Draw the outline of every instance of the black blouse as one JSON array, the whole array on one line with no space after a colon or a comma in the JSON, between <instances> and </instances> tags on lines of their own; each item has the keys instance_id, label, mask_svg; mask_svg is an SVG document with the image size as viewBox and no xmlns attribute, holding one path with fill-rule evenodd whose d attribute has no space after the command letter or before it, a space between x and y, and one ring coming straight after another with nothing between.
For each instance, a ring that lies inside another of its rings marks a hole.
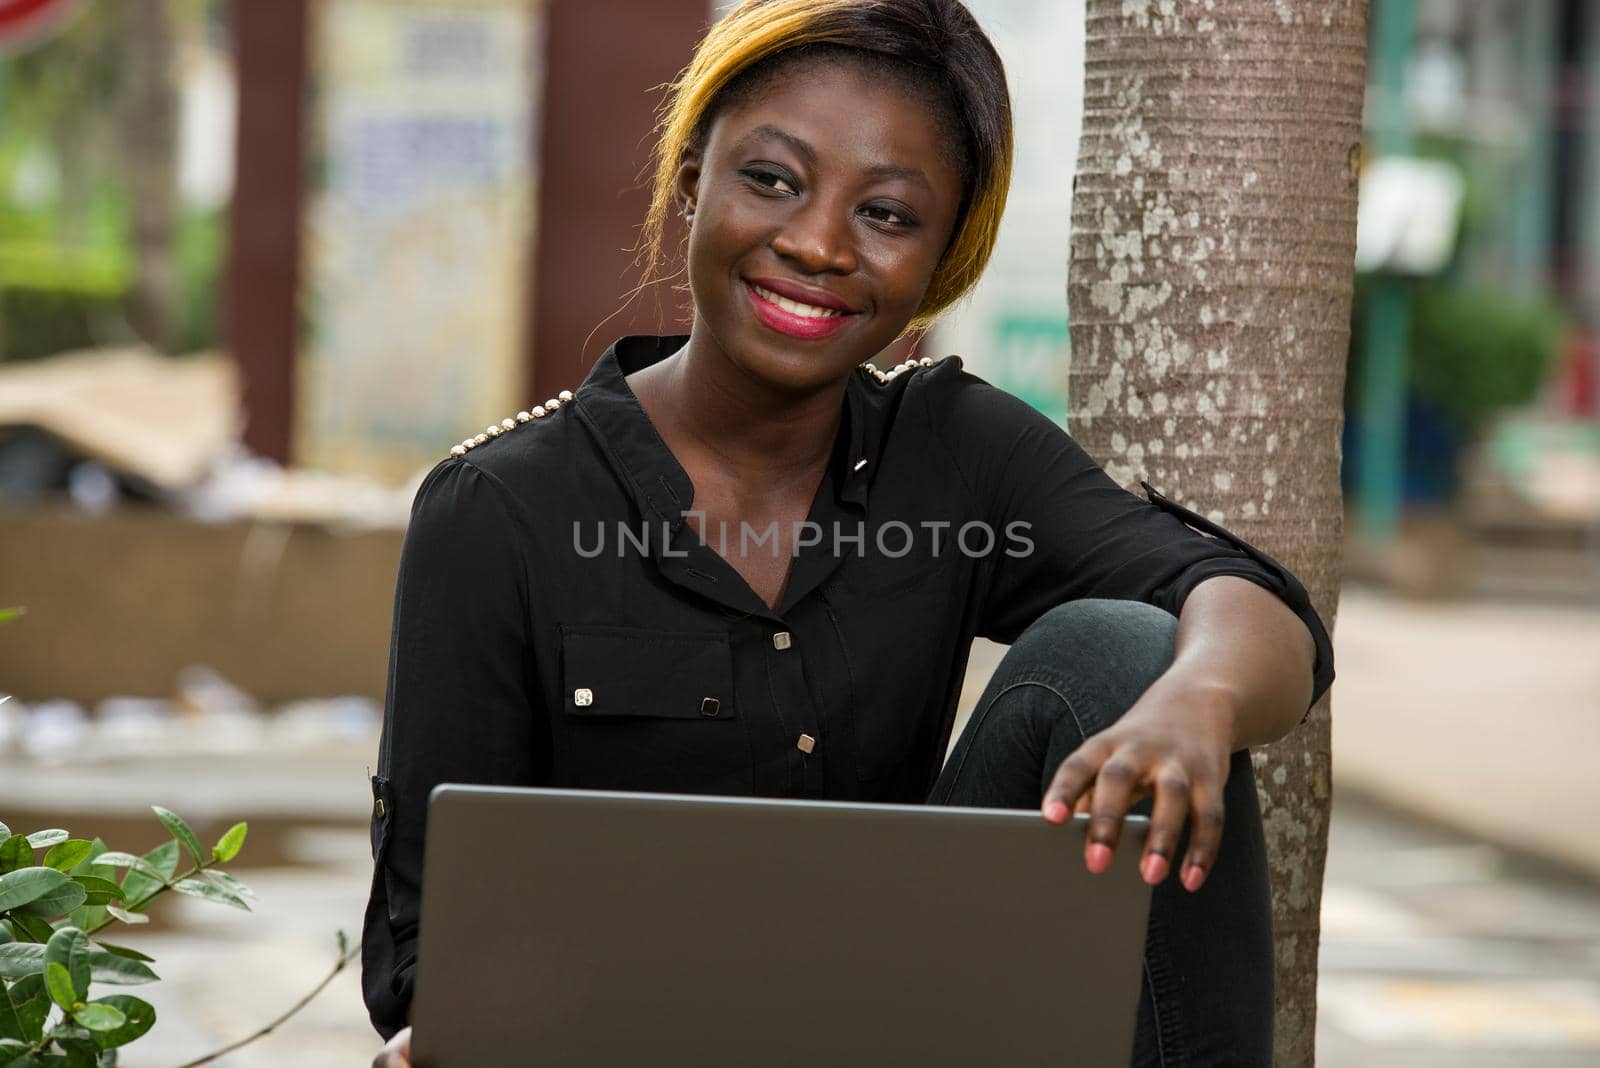
<instances>
[{"instance_id":1,"label":"black blouse","mask_svg":"<svg viewBox=\"0 0 1600 1068\"><path fill-rule=\"evenodd\" d=\"M465 442L428 474L415 499L399 570L372 830L375 871L364 927L363 989L373 1023L386 1038L403 1025L414 969L428 793L441 781L922 803L945 754L973 636L1009 643L1049 607L1082 596L1142 600L1177 614L1190 590L1213 575L1241 575L1276 593L1305 621L1317 644L1316 696L1332 682L1332 646L1299 581L1268 557L1148 488L1149 502L1123 491L1048 417L964 370L959 356L879 372L864 365L848 382L838 438L798 547L780 608L773 612L716 550L717 539L772 545L757 528L697 531L686 519L694 488L623 378L677 350L685 337L622 338L601 357L571 400L507 420L497 434Z\"/></svg>"}]
</instances>

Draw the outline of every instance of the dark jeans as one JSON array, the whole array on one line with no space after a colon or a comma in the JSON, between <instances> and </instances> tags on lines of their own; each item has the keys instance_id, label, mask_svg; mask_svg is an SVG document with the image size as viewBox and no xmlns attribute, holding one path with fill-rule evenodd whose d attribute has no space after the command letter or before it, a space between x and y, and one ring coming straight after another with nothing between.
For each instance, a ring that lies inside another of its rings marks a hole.
<instances>
[{"instance_id":1,"label":"dark jeans","mask_svg":"<svg viewBox=\"0 0 1600 1068\"><path fill-rule=\"evenodd\" d=\"M1178 884L1177 869L1187 847L1187 836L1171 859L1172 874L1154 890L1149 918L1133 1062L1134 1066L1271 1065L1274 998L1274 957L1265 845L1250 759L1243 750L1233 755L1225 791L1225 834L1213 869L1200 891L1191 894ZM1077 746L1118 719L1172 662L1176 622L1168 612L1134 601L1080 600L1051 609L1024 632L1006 654L984 692L928 799L930 804L1036 809L1058 766ZM1148 816L1148 799L1132 809Z\"/></svg>"}]
</instances>

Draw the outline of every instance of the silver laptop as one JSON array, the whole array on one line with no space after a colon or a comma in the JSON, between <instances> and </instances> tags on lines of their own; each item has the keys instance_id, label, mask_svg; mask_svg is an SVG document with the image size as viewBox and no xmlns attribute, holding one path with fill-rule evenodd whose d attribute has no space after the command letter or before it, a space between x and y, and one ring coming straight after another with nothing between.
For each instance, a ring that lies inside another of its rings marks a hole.
<instances>
[{"instance_id":1,"label":"silver laptop","mask_svg":"<svg viewBox=\"0 0 1600 1068\"><path fill-rule=\"evenodd\" d=\"M431 794L413 1017L413 1055L420 1068L483 1068L490 1065L663 1066L1125 1065L1130 1061L1150 889L1135 870L1149 821L1130 816L1112 870L1092 876L1082 861L1087 818L1056 827L1025 811L442 785Z\"/></svg>"}]
</instances>

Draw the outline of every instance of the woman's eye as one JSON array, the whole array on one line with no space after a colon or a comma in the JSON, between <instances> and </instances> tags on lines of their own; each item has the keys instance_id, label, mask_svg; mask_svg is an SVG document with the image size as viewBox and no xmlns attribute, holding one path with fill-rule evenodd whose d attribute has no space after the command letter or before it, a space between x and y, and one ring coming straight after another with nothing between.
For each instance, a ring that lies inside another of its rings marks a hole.
<instances>
[{"instance_id":1,"label":"woman's eye","mask_svg":"<svg viewBox=\"0 0 1600 1068\"><path fill-rule=\"evenodd\" d=\"M912 221L900 212L890 207L882 205L869 205L862 209L864 214L876 221L894 225L904 225Z\"/></svg>"},{"instance_id":2,"label":"woman's eye","mask_svg":"<svg viewBox=\"0 0 1600 1068\"><path fill-rule=\"evenodd\" d=\"M746 177L760 185L780 193L793 194L796 190L792 183L784 176L774 172L762 170L747 170L743 172Z\"/></svg>"}]
</instances>

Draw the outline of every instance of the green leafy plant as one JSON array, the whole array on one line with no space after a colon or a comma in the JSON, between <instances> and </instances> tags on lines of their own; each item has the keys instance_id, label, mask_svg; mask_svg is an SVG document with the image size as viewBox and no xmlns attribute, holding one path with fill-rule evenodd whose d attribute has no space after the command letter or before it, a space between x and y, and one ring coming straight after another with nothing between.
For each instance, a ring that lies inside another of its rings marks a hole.
<instances>
[{"instance_id":1,"label":"green leafy plant","mask_svg":"<svg viewBox=\"0 0 1600 1068\"><path fill-rule=\"evenodd\" d=\"M151 956L99 938L99 932L114 923L137 925L149 922L147 908L168 891L249 910L254 892L220 867L237 858L247 835L246 823L235 824L207 849L182 817L160 806L151 807L172 838L141 856L110 850L101 839L76 839L60 828L15 835L0 822L0 1068L110 1068L117 1064L118 1050L147 1033L157 1018L152 1005L128 993L92 996L91 985L130 986L157 981ZM270 1032L304 1006L355 957L342 930L338 935L339 958L328 976L287 1012L243 1040L182 1066L189 1068L209 1062Z\"/></svg>"},{"instance_id":2,"label":"green leafy plant","mask_svg":"<svg viewBox=\"0 0 1600 1068\"><path fill-rule=\"evenodd\" d=\"M75 839L62 829L46 829L22 836L0 823L0 1065L16 1068L98 1068L116 1063L116 1050L146 1033L155 1022L156 1012L147 1002L125 993L93 998L90 984L129 986L156 981L151 958L135 950L95 937L113 923L135 925L148 922L147 909L168 890L249 910L252 891L219 867L237 857L248 827L237 823L207 850L180 816L160 806L151 806L173 838L141 856L110 850L102 840Z\"/></svg>"},{"instance_id":3,"label":"green leafy plant","mask_svg":"<svg viewBox=\"0 0 1600 1068\"><path fill-rule=\"evenodd\" d=\"M119 1050L148 1032L157 1018L152 1005L126 993L90 998L90 984L130 986L157 981L152 958L136 950L92 937L113 923L148 924L147 908L168 890L250 911L255 896L248 886L221 868L239 855L249 829L245 822L234 824L208 849L181 816L159 805L150 807L172 838L141 856L110 850L101 839L78 839L56 827L21 836L0 822L0 1068L115 1068ZM339 930L337 959L329 973L292 1007L250 1035L178 1068L199 1068L270 1033L304 1007L351 962L358 951ZM0 624L10 622L26 612L20 608L0 608Z\"/></svg>"}]
</instances>

